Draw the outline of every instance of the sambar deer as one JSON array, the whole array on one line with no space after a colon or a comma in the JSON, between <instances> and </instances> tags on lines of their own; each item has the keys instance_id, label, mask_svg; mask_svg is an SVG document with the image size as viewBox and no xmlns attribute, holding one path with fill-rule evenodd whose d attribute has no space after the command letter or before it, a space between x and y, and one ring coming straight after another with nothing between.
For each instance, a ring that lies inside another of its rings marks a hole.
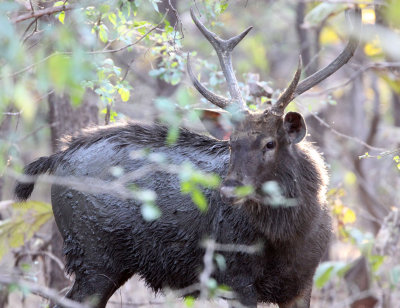
<instances>
[{"instance_id":1,"label":"sambar deer","mask_svg":"<svg viewBox=\"0 0 400 308\"><path fill-rule=\"evenodd\" d=\"M82 179L82 186L54 182L51 190L52 204L56 222L63 237L67 272L75 274L75 282L66 297L81 302L95 298L95 307L105 307L110 296L134 274L138 274L155 292L165 288L180 289L196 284L203 269L204 248L200 243L208 237L221 244L240 245L262 244L259 252L251 254L235 250L221 252L226 262L226 269L217 268L211 275L218 283L229 286L236 296L233 305L256 307L258 303L276 303L281 307L309 307L314 272L328 244L331 232L331 219L325 201L325 193L328 179L323 159L313 145L305 140L306 126L303 116L296 112L285 113L285 109L293 99L334 73L351 58L358 44L357 38L350 37L347 47L331 64L300 82L301 60L291 83L272 106L262 111L249 110L241 95L232 65L231 54L235 46L244 38L251 28L225 41L206 28L191 10L192 18L198 28L215 49L228 85L230 99L213 94L194 77L188 57L188 72L195 87L208 101L223 109L234 106L233 130L229 140L219 140L181 128L177 142L170 146L166 141L168 127L133 123L106 126L84 131L66 141L65 149L48 157L42 157L26 166L25 173L33 178L16 186L15 193L19 200L26 200L33 190L35 178L46 171L59 178L70 177ZM205 172L217 173L223 180L219 190L204 189L204 194L208 202L208 211L201 213L189 196L181 193L178 174L151 168L151 164L146 158L134 157L131 153L144 149L152 153L161 153L169 163L177 165L186 162ZM158 220L148 221L142 217L139 201L128 196L114 196L111 191L115 177L110 170L117 166L127 175L149 165L149 170L139 178L125 183L155 191L157 195L156 203L162 214ZM100 180L110 185L101 192L87 192L84 185ZM279 203L273 192L265 190L265 183L273 184L279 191ZM251 186L254 191L247 195L238 194L238 187Z\"/></svg>"}]
</instances>

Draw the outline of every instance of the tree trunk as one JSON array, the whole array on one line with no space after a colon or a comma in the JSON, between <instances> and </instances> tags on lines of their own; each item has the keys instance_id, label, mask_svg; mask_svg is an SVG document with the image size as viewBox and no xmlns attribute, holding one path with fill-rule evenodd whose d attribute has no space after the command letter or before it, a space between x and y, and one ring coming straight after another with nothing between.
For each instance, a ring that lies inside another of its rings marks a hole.
<instances>
[{"instance_id":1,"label":"tree trunk","mask_svg":"<svg viewBox=\"0 0 400 308\"><path fill-rule=\"evenodd\" d=\"M88 90L84 97L81 105L77 108L73 108L70 103L70 100L67 94L61 95L57 95L53 93L48 96L49 112L49 121L51 128L51 144L54 152L60 150L60 139L65 135L73 134L85 127L98 124L98 111L96 95ZM65 277L63 272L57 265L55 261L51 261L49 271L50 275L49 280L49 287L60 291L61 290L69 286L69 282ZM50 245L50 250L52 254L63 260L63 256L62 251L63 241L61 236L54 221L53 220L52 229L52 233Z\"/></svg>"},{"instance_id":2,"label":"tree trunk","mask_svg":"<svg viewBox=\"0 0 400 308\"><path fill-rule=\"evenodd\" d=\"M400 127L400 98L399 94L394 91L392 91L392 103L394 122L394 126L399 127Z\"/></svg>"}]
</instances>

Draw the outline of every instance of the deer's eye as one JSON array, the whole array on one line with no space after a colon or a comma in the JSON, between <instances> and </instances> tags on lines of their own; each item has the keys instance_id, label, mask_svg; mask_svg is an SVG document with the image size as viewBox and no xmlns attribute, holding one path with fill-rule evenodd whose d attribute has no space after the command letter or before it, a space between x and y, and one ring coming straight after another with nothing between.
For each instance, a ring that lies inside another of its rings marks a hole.
<instances>
[{"instance_id":1,"label":"deer's eye","mask_svg":"<svg viewBox=\"0 0 400 308\"><path fill-rule=\"evenodd\" d=\"M271 141L267 143L265 147L265 148L270 150L275 148L275 142L273 141Z\"/></svg>"}]
</instances>

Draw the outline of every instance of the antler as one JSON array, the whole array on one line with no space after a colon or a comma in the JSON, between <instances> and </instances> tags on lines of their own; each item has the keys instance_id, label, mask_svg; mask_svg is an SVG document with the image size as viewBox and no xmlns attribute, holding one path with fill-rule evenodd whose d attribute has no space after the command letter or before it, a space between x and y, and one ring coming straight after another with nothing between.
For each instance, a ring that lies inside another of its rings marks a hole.
<instances>
[{"instance_id":1,"label":"antler","mask_svg":"<svg viewBox=\"0 0 400 308\"><path fill-rule=\"evenodd\" d=\"M324 68L318 71L302 81L298 83L301 72L301 58L299 61L299 66L292 81L288 87L280 97L272 109L278 114L282 114L287 106L291 101L293 99L316 85L334 73L338 70L351 59L359 43L360 38L359 35L355 35L355 33L360 32L362 22L361 21L361 10L357 7L355 10L355 17L356 23L351 32L350 37L345 49L340 54L337 58Z\"/></svg>"},{"instance_id":2,"label":"antler","mask_svg":"<svg viewBox=\"0 0 400 308\"><path fill-rule=\"evenodd\" d=\"M241 109L247 109L246 104L243 99L239 87L238 82L235 76L232 64L232 59L231 54L236 45L243 39L252 28L250 27L240 34L227 40L222 39L205 27L195 15L193 10L191 7L190 11L192 19L198 28L214 48L218 56L222 70L228 85L228 89L232 99L228 99L215 94L202 85L194 75L191 66L189 54L187 64L188 72L194 86L206 99L218 107L225 108L232 103L236 104Z\"/></svg>"},{"instance_id":3,"label":"antler","mask_svg":"<svg viewBox=\"0 0 400 308\"><path fill-rule=\"evenodd\" d=\"M302 60L301 56L299 56L298 65L298 67L292 80L289 85L286 89L280 96L278 100L275 104L272 109L277 115L281 115L284 111L288 104L293 100L295 92L299 82L302 70Z\"/></svg>"}]
</instances>

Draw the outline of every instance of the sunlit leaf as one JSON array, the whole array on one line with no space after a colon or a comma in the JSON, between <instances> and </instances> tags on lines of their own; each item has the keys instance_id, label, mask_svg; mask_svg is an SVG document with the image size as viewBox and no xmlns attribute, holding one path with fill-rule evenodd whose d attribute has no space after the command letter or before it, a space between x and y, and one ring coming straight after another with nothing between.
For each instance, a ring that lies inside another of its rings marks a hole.
<instances>
[{"instance_id":1,"label":"sunlit leaf","mask_svg":"<svg viewBox=\"0 0 400 308\"><path fill-rule=\"evenodd\" d=\"M356 215L354 211L348 208L345 209L343 217L343 222L344 224L353 223L356 221Z\"/></svg>"},{"instance_id":2,"label":"sunlit leaf","mask_svg":"<svg viewBox=\"0 0 400 308\"><path fill-rule=\"evenodd\" d=\"M375 10L371 8L364 8L362 11L362 20L363 24L375 24L376 17L375 14Z\"/></svg>"},{"instance_id":3,"label":"sunlit leaf","mask_svg":"<svg viewBox=\"0 0 400 308\"><path fill-rule=\"evenodd\" d=\"M23 231L26 231L21 228L19 229L21 230L16 231L11 234L10 233L9 244L11 248L15 248L23 245L24 243L24 236Z\"/></svg>"},{"instance_id":4,"label":"sunlit leaf","mask_svg":"<svg viewBox=\"0 0 400 308\"><path fill-rule=\"evenodd\" d=\"M383 54L383 51L379 40L377 38L372 41L365 44L364 49L365 54L372 57L379 56Z\"/></svg>"},{"instance_id":5,"label":"sunlit leaf","mask_svg":"<svg viewBox=\"0 0 400 308\"><path fill-rule=\"evenodd\" d=\"M347 185L352 186L356 184L357 180L357 176L353 172L349 171L347 172L346 173L344 177L344 181L346 184Z\"/></svg>"},{"instance_id":6,"label":"sunlit leaf","mask_svg":"<svg viewBox=\"0 0 400 308\"><path fill-rule=\"evenodd\" d=\"M22 203L16 203L12 205L14 215L9 219L0 221L0 259L6 253L8 249L18 247L24 244L28 240L53 216L51 205L45 203L34 201L30 201Z\"/></svg>"},{"instance_id":7,"label":"sunlit leaf","mask_svg":"<svg viewBox=\"0 0 400 308\"><path fill-rule=\"evenodd\" d=\"M104 25L101 25L99 28L99 36L100 40L104 43L107 43L108 41L108 35L107 30L106 30Z\"/></svg>"},{"instance_id":8,"label":"sunlit leaf","mask_svg":"<svg viewBox=\"0 0 400 308\"><path fill-rule=\"evenodd\" d=\"M186 307L190 308L194 307L195 303L195 298L192 296L186 296L184 299L184 303Z\"/></svg>"},{"instance_id":9,"label":"sunlit leaf","mask_svg":"<svg viewBox=\"0 0 400 308\"><path fill-rule=\"evenodd\" d=\"M64 23L65 15L65 11L63 11L59 13L58 15L58 19L63 25Z\"/></svg>"},{"instance_id":10,"label":"sunlit leaf","mask_svg":"<svg viewBox=\"0 0 400 308\"><path fill-rule=\"evenodd\" d=\"M112 13L108 15L108 18L111 23L115 26L118 24L116 22L117 18L115 13Z\"/></svg>"},{"instance_id":11,"label":"sunlit leaf","mask_svg":"<svg viewBox=\"0 0 400 308\"><path fill-rule=\"evenodd\" d=\"M65 5L67 2L63 1L58 1L54 3L53 7L57 7Z\"/></svg>"},{"instance_id":12,"label":"sunlit leaf","mask_svg":"<svg viewBox=\"0 0 400 308\"><path fill-rule=\"evenodd\" d=\"M324 27L321 32L320 35L320 40L321 44L325 45L328 44L332 44L336 43L340 41L339 37L334 30L330 27Z\"/></svg>"},{"instance_id":13,"label":"sunlit leaf","mask_svg":"<svg viewBox=\"0 0 400 308\"><path fill-rule=\"evenodd\" d=\"M372 255L368 257L368 259L371 265L372 271L375 272L380 268L383 263L385 259L385 256L381 255Z\"/></svg>"},{"instance_id":14,"label":"sunlit leaf","mask_svg":"<svg viewBox=\"0 0 400 308\"><path fill-rule=\"evenodd\" d=\"M130 91L128 89L124 88L120 87L122 88L119 88L118 93L119 93L122 100L124 102L128 101L130 97Z\"/></svg>"}]
</instances>

